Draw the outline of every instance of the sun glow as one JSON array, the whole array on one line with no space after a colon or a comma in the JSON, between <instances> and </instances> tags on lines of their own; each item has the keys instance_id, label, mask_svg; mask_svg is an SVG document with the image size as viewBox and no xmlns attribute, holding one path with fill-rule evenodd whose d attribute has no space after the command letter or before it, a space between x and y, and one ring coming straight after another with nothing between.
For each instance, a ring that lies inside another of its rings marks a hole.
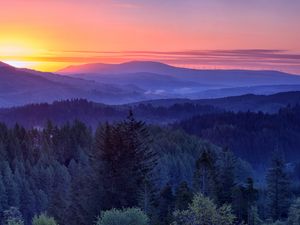
<instances>
[{"instance_id":1,"label":"sun glow","mask_svg":"<svg viewBox=\"0 0 300 225\"><path fill-rule=\"evenodd\" d=\"M0 61L1 61L14 67L21 68L27 68L36 69L40 67L41 63L41 62L36 61L36 57L42 56L46 54L46 51L41 48L35 41L31 41L27 39L20 39L20 40L5 38L7 39L0 39Z\"/></svg>"},{"instance_id":2,"label":"sun glow","mask_svg":"<svg viewBox=\"0 0 300 225\"><path fill-rule=\"evenodd\" d=\"M34 68L39 64L38 62L24 61L8 60L4 60L1 62L3 62L14 67L19 68Z\"/></svg>"},{"instance_id":3,"label":"sun glow","mask_svg":"<svg viewBox=\"0 0 300 225\"><path fill-rule=\"evenodd\" d=\"M25 39L23 40L17 40L6 38L5 39L1 38L0 41L0 53L1 57L22 56L32 56L37 54L38 52L39 54L39 48L37 44L32 44L36 42L28 40Z\"/></svg>"}]
</instances>

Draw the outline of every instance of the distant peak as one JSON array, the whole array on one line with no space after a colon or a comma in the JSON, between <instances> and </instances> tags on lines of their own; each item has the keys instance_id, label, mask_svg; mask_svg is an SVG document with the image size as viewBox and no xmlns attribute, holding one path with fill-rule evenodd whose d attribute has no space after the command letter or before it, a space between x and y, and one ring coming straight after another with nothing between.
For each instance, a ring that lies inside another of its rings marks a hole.
<instances>
[{"instance_id":1,"label":"distant peak","mask_svg":"<svg viewBox=\"0 0 300 225\"><path fill-rule=\"evenodd\" d=\"M137 64L142 65L163 65L168 66L170 65L161 62L153 61L141 61L135 60L137 61L130 61L122 63L119 64L134 64L139 65Z\"/></svg>"},{"instance_id":2,"label":"distant peak","mask_svg":"<svg viewBox=\"0 0 300 225\"><path fill-rule=\"evenodd\" d=\"M160 62L152 61L129 61L124 63L112 64L96 63L77 65L72 65L58 71L56 72L60 73L64 73L69 74L75 73L79 74L90 73L100 72L105 73L126 73L147 72L159 72L168 70L174 67Z\"/></svg>"}]
</instances>

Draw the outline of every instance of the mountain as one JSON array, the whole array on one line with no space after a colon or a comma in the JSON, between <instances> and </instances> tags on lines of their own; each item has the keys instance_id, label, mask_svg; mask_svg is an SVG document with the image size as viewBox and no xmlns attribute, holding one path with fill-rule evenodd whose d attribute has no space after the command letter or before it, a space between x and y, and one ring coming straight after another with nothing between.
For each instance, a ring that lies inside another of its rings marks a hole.
<instances>
[{"instance_id":1,"label":"mountain","mask_svg":"<svg viewBox=\"0 0 300 225\"><path fill-rule=\"evenodd\" d=\"M57 72L57 73L62 74L77 74L98 73L109 74L130 73L147 72L151 73L166 74L170 73L172 71L176 73L177 69L182 69L158 62L146 61L131 61L129 62L118 64L110 64L98 63L78 65L69 66L65 68L58 71Z\"/></svg>"},{"instance_id":2,"label":"mountain","mask_svg":"<svg viewBox=\"0 0 300 225\"><path fill-rule=\"evenodd\" d=\"M201 99L216 98L242 95L251 93L261 95L290 91L300 91L300 76L297 76L275 71L219 70L199 70L180 68L156 62L141 62L135 61L121 64L90 64L79 66L72 66L60 71L60 74L54 73L41 72L27 69L18 69L4 63L0 63L0 107L5 107L18 106L33 103L47 102L49 103L57 100L76 99L80 98L100 103L111 104L123 104L141 101L160 99L172 99L176 98ZM77 71L81 73L77 74L69 74Z\"/></svg>"},{"instance_id":3,"label":"mountain","mask_svg":"<svg viewBox=\"0 0 300 225\"><path fill-rule=\"evenodd\" d=\"M27 104L31 103L48 102L59 100L77 98L86 98L94 101L108 103L122 103L145 99L143 96L144 91L137 88L129 87L121 87L116 85L100 83L98 82L64 76L51 73L46 73L25 69L18 69L4 63L0 63L0 107L7 107Z\"/></svg>"},{"instance_id":4,"label":"mountain","mask_svg":"<svg viewBox=\"0 0 300 225\"><path fill-rule=\"evenodd\" d=\"M146 91L145 94L160 95L161 98L191 98L195 99L204 98L211 98L233 96L244 94L271 94L286 91L300 91L300 76L285 73L277 71L230 70L201 70L176 67L157 62L137 61L133 61L119 64L89 64L73 66L58 71L59 74L67 75L73 77L86 79L108 84L121 85L134 85Z\"/></svg>"}]
</instances>

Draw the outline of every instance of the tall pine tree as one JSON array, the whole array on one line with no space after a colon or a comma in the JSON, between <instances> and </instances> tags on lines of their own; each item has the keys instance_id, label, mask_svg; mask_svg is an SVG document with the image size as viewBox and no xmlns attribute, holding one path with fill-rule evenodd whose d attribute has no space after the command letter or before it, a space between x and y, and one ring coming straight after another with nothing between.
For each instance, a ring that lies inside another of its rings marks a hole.
<instances>
[{"instance_id":1,"label":"tall pine tree","mask_svg":"<svg viewBox=\"0 0 300 225\"><path fill-rule=\"evenodd\" d=\"M268 170L266 179L267 183L267 199L268 211L269 217L275 221L287 217L288 213L288 209L290 205L291 197L290 184L290 180L288 175L286 171L285 164L282 154L281 155L277 150L273 155L271 163L271 167Z\"/></svg>"}]
</instances>

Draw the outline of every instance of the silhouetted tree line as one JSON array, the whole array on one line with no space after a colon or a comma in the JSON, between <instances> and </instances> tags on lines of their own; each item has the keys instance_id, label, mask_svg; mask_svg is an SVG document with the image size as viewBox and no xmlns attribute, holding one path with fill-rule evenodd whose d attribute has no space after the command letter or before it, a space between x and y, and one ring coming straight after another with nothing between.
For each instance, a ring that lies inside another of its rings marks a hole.
<instances>
[{"instance_id":1,"label":"silhouetted tree line","mask_svg":"<svg viewBox=\"0 0 300 225\"><path fill-rule=\"evenodd\" d=\"M90 126L94 129L96 129L99 122L107 122L120 121L127 116L129 110L132 109L135 113L135 117L148 123L169 123L200 114L211 113L221 111L212 106L191 103L177 104L173 104L169 106L154 106L151 104L142 103L134 105L124 105L114 106L91 102L83 99L72 99L74 100L57 101L51 104L46 103L32 104L20 107L16 107L5 109L0 109L0 121L4 122L9 126L14 126L15 122L21 124L27 128L38 126L44 126L48 119L57 124L62 125L69 121L79 120Z\"/></svg>"}]
</instances>

